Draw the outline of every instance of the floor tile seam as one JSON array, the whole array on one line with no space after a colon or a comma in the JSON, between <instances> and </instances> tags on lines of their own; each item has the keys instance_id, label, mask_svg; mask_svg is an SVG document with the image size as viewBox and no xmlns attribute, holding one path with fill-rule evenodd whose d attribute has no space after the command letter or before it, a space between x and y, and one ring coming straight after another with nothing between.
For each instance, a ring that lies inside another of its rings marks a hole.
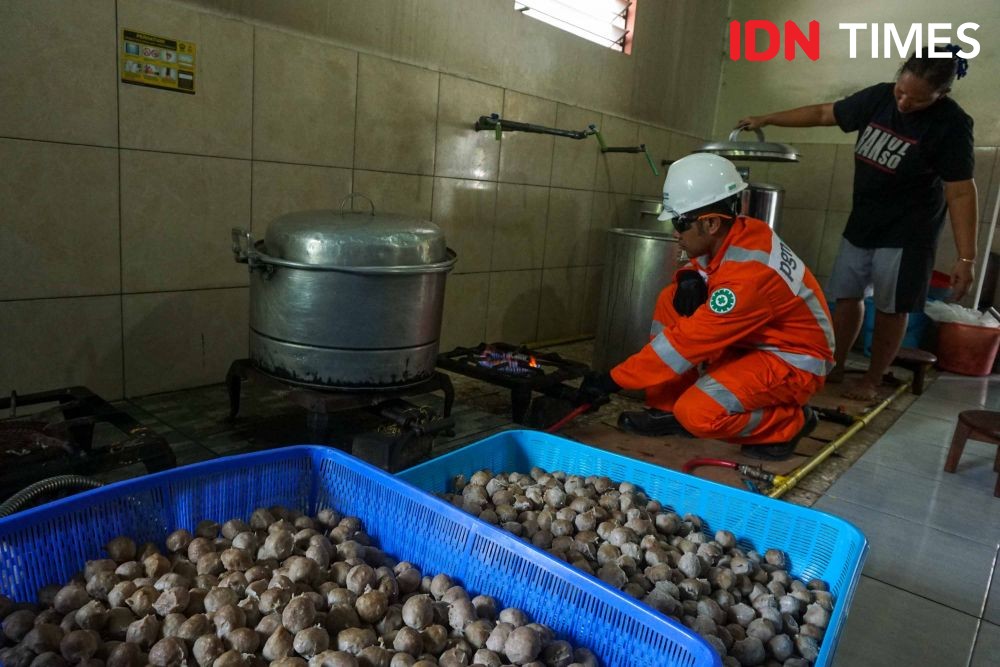
<instances>
[{"instance_id":1,"label":"floor tile seam","mask_svg":"<svg viewBox=\"0 0 1000 667\"><path fill-rule=\"evenodd\" d=\"M879 436L878 441L887 438L907 438L927 444L932 444L946 446L933 436L924 436L919 434L926 432L926 428L920 429L918 433L914 433L912 427L906 424L905 417L902 417ZM941 433L941 437L947 435L949 443L955 426L955 421L940 419L943 422L947 422L947 429L943 429ZM939 419L924 415L919 416L931 419Z\"/></svg>"},{"instance_id":2,"label":"floor tile seam","mask_svg":"<svg viewBox=\"0 0 1000 667\"><path fill-rule=\"evenodd\" d=\"M999 544L995 552L989 577L986 586L986 595L982 612L982 615L985 616L986 610L989 605L990 596L994 581L996 577L998 560L1000 562L1000 546ZM994 624L1000 626L1000 618L998 622ZM1000 591L998 591L998 595L1000 595ZM978 629L977 631L977 639L978 637Z\"/></svg>"},{"instance_id":3,"label":"floor tile seam","mask_svg":"<svg viewBox=\"0 0 1000 667\"><path fill-rule=\"evenodd\" d=\"M930 477L928 473L920 473L916 472L911 469L905 470L900 470L896 468L866 460L861 457L840 477L831 485L831 489L844 478L847 474L851 470L860 465L866 468L882 468L911 477L917 480L930 482L936 485L945 485L943 486L957 485L961 486L962 490L967 490L974 491L977 487L973 488L966 486L964 482L956 481L951 478L939 477Z\"/></svg>"},{"instance_id":4,"label":"floor tile seam","mask_svg":"<svg viewBox=\"0 0 1000 667\"><path fill-rule=\"evenodd\" d=\"M152 420L174 430L178 430L158 415L134 401L133 399L126 398L121 400L131 408L139 411L143 413L143 418ZM143 423L144 426L150 427L151 425L147 423Z\"/></svg>"},{"instance_id":5,"label":"floor tile seam","mask_svg":"<svg viewBox=\"0 0 1000 667\"><path fill-rule=\"evenodd\" d=\"M931 477L929 472L914 471L912 467L902 467L902 463L895 465L891 462L887 463L877 463L872 459L866 459L862 455L851 465L862 464L866 466L873 466L887 468L902 473L913 473L922 478L936 482L947 481L947 485L952 483L978 491L981 486L962 474L963 470L959 469L952 473L946 473L951 476ZM989 466L991 475L998 474L992 470L994 462L994 457L985 457L974 455L963 456L959 464L960 468L969 464L975 464ZM947 472L941 469L942 474ZM991 482L990 489L993 486Z\"/></svg>"},{"instance_id":6,"label":"floor tile seam","mask_svg":"<svg viewBox=\"0 0 1000 667\"><path fill-rule=\"evenodd\" d=\"M995 622L985 618L983 618L979 620L981 620L982 624L989 625L987 626L992 626L1000 630L1000 622Z\"/></svg>"},{"instance_id":7,"label":"floor tile seam","mask_svg":"<svg viewBox=\"0 0 1000 667\"><path fill-rule=\"evenodd\" d=\"M907 589L879 578L868 575L863 575L863 577L876 581L893 589L921 599L967 617L977 622L976 635L973 636L973 645L978 634L978 622L991 622L979 615L978 616L957 608L924 595ZM983 609L980 613L985 613Z\"/></svg>"},{"instance_id":8,"label":"floor tile seam","mask_svg":"<svg viewBox=\"0 0 1000 667\"><path fill-rule=\"evenodd\" d=\"M976 648L984 620L985 619L980 619L976 627L976 632L971 645L968 651L968 655L965 663L966 667L973 667L973 659L975 658Z\"/></svg>"},{"instance_id":9,"label":"floor tile seam","mask_svg":"<svg viewBox=\"0 0 1000 667\"><path fill-rule=\"evenodd\" d=\"M197 443L201 446L207 448L202 441L202 439L198 437L196 433L191 433L160 417L151 415L152 417L172 430L182 435L187 439ZM149 413L148 409L143 411ZM130 401L129 401L131 405L135 405Z\"/></svg>"},{"instance_id":10,"label":"floor tile seam","mask_svg":"<svg viewBox=\"0 0 1000 667\"><path fill-rule=\"evenodd\" d=\"M979 403L978 400L974 401L962 399L951 398L947 396L940 396L931 390L928 390L915 400L912 405L918 405L922 403L928 403L940 401L942 402L954 404L970 404L983 405L986 403Z\"/></svg>"},{"instance_id":11,"label":"floor tile seam","mask_svg":"<svg viewBox=\"0 0 1000 667\"><path fill-rule=\"evenodd\" d=\"M867 466L874 465L880 465L884 467L893 467L889 465L895 462L890 455L898 454L905 457L907 450L900 449L890 450L885 449L872 453L875 448L874 444L855 461L859 463L863 463ZM957 465L956 474L965 469L988 465L992 468L996 458L996 454L986 455L967 449L961 457ZM946 472L943 467L947 457L941 459L941 466L939 470L924 473L920 476L925 476L942 472ZM899 469L895 467L892 469L904 472L914 468ZM886 462L879 463L875 462L882 457ZM941 448L940 452L947 452L947 448ZM953 479L951 476L943 479ZM936 476L931 479L938 479Z\"/></svg>"},{"instance_id":12,"label":"floor tile seam","mask_svg":"<svg viewBox=\"0 0 1000 667\"><path fill-rule=\"evenodd\" d=\"M906 412L924 417L951 421L956 420L960 412L982 410L986 409L983 404L976 404L960 403L943 399L935 399L934 403L921 404L915 403L908 407ZM955 411L953 415L947 416L940 414L940 407L944 404Z\"/></svg>"},{"instance_id":13,"label":"floor tile seam","mask_svg":"<svg viewBox=\"0 0 1000 667\"><path fill-rule=\"evenodd\" d=\"M898 444L915 447L921 447L927 449L933 449L941 451L946 451L950 448L950 443L946 444L938 441L934 441L913 436L886 433L873 443L869 449L870 450L881 444L890 445L894 445ZM967 455L982 458L987 458L994 459L993 455L982 455L974 453L970 454L963 452L963 458ZM971 439L978 443L983 441Z\"/></svg>"},{"instance_id":14,"label":"floor tile seam","mask_svg":"<svg viewBox=\"0 0 1000 667\"><path fill-rule=\"evenodd\" d=\"M921 523L910 518L898 515L884 510L859 503L844 497L835 495L829 492L832 488L822 495L827 496L846 503L885 515L894 519L901 520L917 526L921 526L944 534L952 537L956 537L973 543L995 549L1000 548L1000 541L988 542L983 542L965 535L946 530L932 525L928 523ZM816 509L829 513L829 511L821 507L814 507ZM835 515L850 522L852 518ZM818 503L823 499L821 498L815 502Z\"/></svg>"},{"instance_id":15,"label":"floor tile seam","mask_svg":"<svg viewBox=\"0 0 1000 667\"><path fill-rule=\"evenodd\" d=\"M957 414L953 416L945 416L938 414L929 414L925 412L921 412L918 405L914 404L906 408L899 419L890 424L886 430L887 432L897 428L905 427L907 423L906 417L915 417L921 420L926 420L945 423L950 426L957 420ZM915 406L918 409L914 410Z\"/></svg>"},{"instance_id":16,"label":"floor tile seam","mask_svg":"<svg viewBox=\"0 0 1000 667\"><path fill-rule=\"evenodd\" d=\"M918 433L902 430L894 431L891 429L879 435L874 444L884 441L903 440L909 440L924 446L934 447L942 449L947 449L950 445L954 427L950 426L947 430L941 431L940 435L922 435L927 431L922 431ZM943 441L947 438L947 443Z\"/></svg>"}]
</instances>

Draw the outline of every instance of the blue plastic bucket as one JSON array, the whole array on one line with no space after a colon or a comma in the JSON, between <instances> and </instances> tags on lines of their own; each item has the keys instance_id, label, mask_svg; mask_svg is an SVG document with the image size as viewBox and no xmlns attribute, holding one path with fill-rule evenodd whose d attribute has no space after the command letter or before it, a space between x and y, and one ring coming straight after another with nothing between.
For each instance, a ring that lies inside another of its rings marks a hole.
<instances>
[{"instance_id":1,"label":"blue plastic bucket","mask_svg":"<svg viewBox=\"0 0 1000 667\"><path fill-rule=\"evenodd\" d=\"M902 342L902 348L920 348L930 322L930 318L922 312L915 312L909 314L906 332ZM872 297L864 299L864 316L862 328L863 354L870 358L873 335L876 309Z\"/></svg>"}]
</instances>

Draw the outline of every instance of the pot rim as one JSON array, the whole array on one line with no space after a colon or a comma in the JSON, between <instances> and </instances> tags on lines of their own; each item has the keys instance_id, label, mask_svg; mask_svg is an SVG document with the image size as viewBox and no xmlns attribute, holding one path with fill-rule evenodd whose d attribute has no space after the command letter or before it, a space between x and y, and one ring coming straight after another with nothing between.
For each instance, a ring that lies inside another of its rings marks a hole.
<instances>
[{"instance_id":1,"label":"pot rim","mask_svg":"<svg viewBox=\"0 0 1000 667\"><path fill-rule=\"evenodd\" d=\"M457 260L457 254L451 247L446 248L447 260L430 264L404 265L385 265L361 266L308 264L285 259L270 255L263 251L265 241L259 240L254 243L255 263L265 264L292 269L314 271L326 271L361 275L445 273L452 271Z\"/></svg>"}]
</instances>

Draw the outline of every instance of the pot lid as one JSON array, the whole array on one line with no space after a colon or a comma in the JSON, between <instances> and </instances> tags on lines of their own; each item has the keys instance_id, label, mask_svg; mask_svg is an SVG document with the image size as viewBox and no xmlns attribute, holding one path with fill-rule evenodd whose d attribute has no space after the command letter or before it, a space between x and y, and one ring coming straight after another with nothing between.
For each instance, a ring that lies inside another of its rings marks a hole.
<instances>
[{"instance_id":1,"label":"pot lid","mask_svg":"<svg viewBox=\"0 0 1000 667\"><path fill-rule=\"evenodd\" d=\"M758 129L753 130L757 137L757 141L739 141L738 137L742 129L738 128L731 132L727 141L709 142L696 149L694 152L714 153L732 160L773 162L797 162L799 158L798 150L789 145L780 143L766 142L762 131Z\"/></svg>"},{"instance_id":2,"label":"pot lid","mask_svg":"<svg viewBox=\"0 0 1000 667\"><path fill-rule=\"evenodd\" d=\"M271 222L265 235L264 244L268 255L295 262L316 266L373 267L377 266L400 267L435 264L446 260L448 256L444 234L439 227L428 221L412 217L393 214L376 214L373 202L363 195L353 194L343 200L339 210L313 210L296 212L283 215ZM353 198L364 198L371 209L362 212L344 208Z\"/></svg>"}]
</instances>

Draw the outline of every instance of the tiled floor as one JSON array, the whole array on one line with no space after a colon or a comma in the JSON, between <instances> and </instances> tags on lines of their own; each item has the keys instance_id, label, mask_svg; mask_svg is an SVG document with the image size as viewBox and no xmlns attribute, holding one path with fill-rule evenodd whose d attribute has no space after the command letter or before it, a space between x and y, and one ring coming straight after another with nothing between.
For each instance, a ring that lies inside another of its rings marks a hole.
<instances>
[{"instance_id":1,"label":"tiled floor","mask_svg":"<svg viewBox=\"0 0 1000 667\"><path fill-rule=\"evenodd\" d=\"M997 447L969 440L956 474L943 473L943 465L959 411L1000 408L1000 377L976 379L943 374L815 504L815 508L843 517L858 526L870 540L871 550L837 653L836 667L880 665L932 665L936 667L1000 665L1000 571L997 564L1000 541L1000 500L992 495L997 473L992 470Z\"/></svg>"}]
</instances>

